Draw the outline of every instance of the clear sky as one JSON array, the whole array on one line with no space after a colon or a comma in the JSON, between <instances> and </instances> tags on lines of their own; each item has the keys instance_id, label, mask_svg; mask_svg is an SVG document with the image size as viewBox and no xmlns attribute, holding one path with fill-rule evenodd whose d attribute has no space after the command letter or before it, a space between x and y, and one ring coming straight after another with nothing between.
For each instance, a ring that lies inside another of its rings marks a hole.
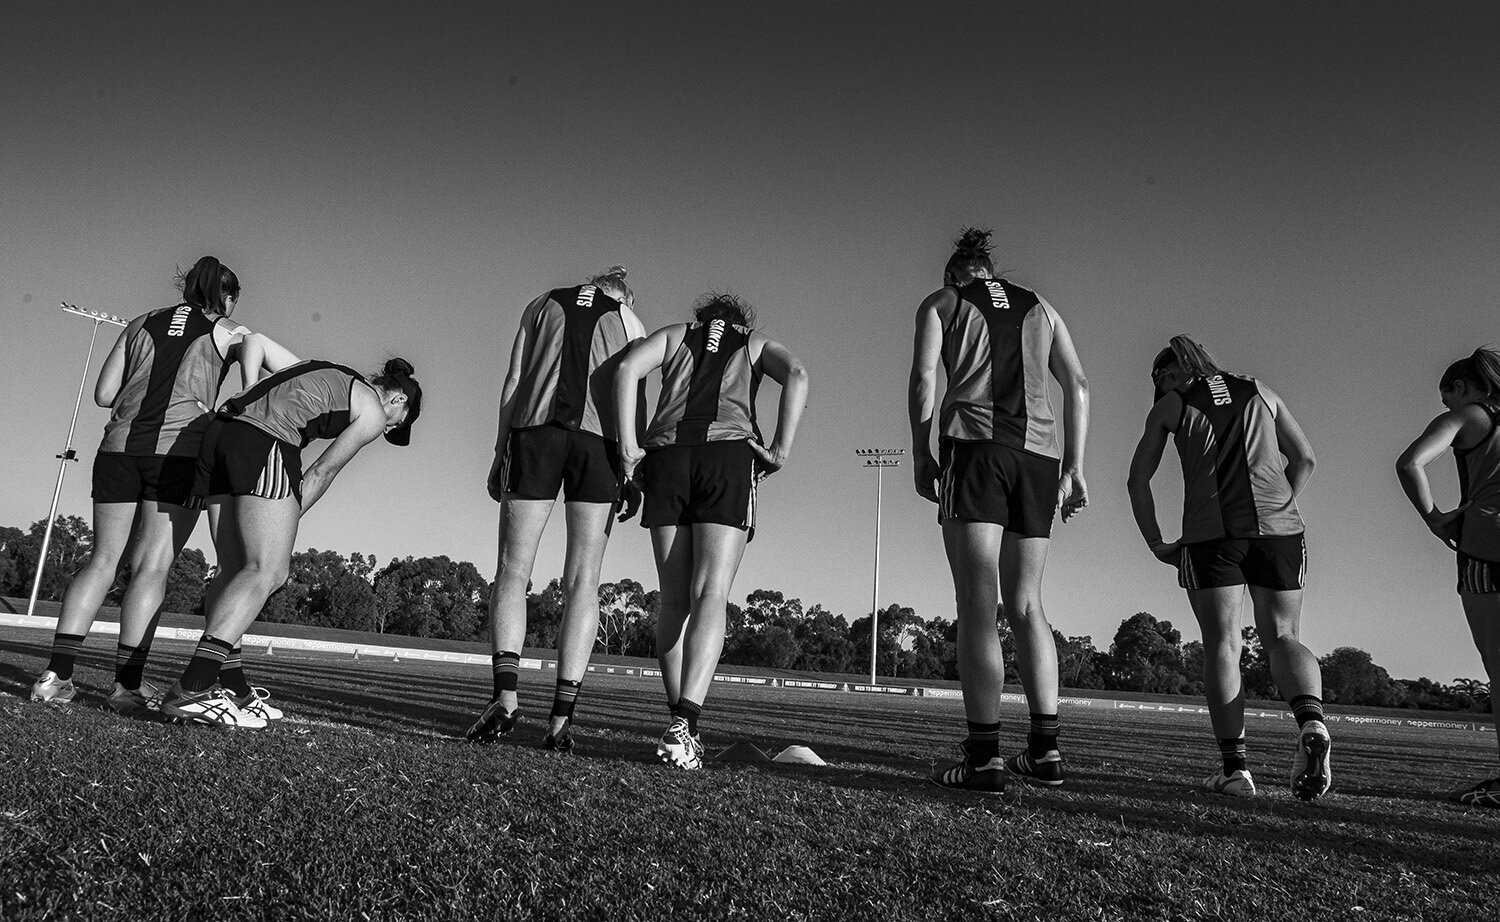
<instances>
[{"instance_id":1,"label":"clear sky","mask_svg":"<svg viewBox=\"0 0 1500 922\"><path fill-rule=\"evenodd\" d=\"M1148 362L1173 332L1193 334L1230 370L1259 376L1286 398L1313 442L1320 464L1302 500L1311 557L1303 636L1317 654L1354 644L1401 677L1482 676L1454 591L1454 560L1411 513L1393 474L1394 457L1440 409L1435 382L1446 364L1499 337L1494 292L1500 289L1500 127L1494 47L1500 11L1493 3L567 4L21 3L0 6L0 357L10 388L0 407L0 523L22 526L45 515L90 330L55 307L62 300L128 317L174 301L173 271L211 253L237 270L245 290L235 318L309 356L375 369L389 353L411 359L426 396L410 449L376 443L360 454L302 526L297 545L391 556L444 554L494 569L496 508L485 493L498 391L521 308L538 293L623 262L648 329L684 319L694 296L727 287L759 308L761 328L809 364L813 394L790 465L762 489L763 523L737 580L736 597L765 586L856 618L869 612L875 482L853 449L908 445L905 392L915 306L932 290L962 225L992 226L1008 277L1039 290L1068 319L1092 386L1088 512L1056 530L1044 596L1055 627L1107 647L1122 618L1144 609L1199 637L1173 573L1147 553L1128 510L1126 468L1149 403ZM951 617L953 595L932 507L911 491L909 464L887 473L881 600ZM88 516L88 467L107 413L85 403L60 512ZM603 575L656 585L645 533L633 523L616 533ZM1158 498L1168 538L1176 533L1175 458L1167 457ZM539 585L561 572L560 514L534 573ZM1447 504L1456 498L1451 461L1433 467Z\"/></svg>"}]
</instances>

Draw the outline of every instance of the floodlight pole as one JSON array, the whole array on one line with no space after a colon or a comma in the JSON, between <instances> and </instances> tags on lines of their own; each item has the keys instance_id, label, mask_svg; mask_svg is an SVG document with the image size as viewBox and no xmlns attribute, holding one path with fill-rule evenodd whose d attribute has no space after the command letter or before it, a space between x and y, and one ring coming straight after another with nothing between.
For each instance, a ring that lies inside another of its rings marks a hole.
<instances>
[{"instance_id":1,"label":"floodlight pole","mask_svg":"<svg viewBox=\"0 0 1500 922\"><path fill-rule=\"evenodd\" d=\"M880 570L880 537L882 510L882 477L884 468L899 466L900 456L905 454L905 449L857 449L856 454L864 458L864 466L874 468L877 473L877 491L875 516L871 630L870 685L876 684L878 640L878 601Z\"/></svg>"},{"instance_id":2,"label":"floodlight pole","mask_svg":"<svg viewBox=\"0 0 1500 922\"><path fill-rule=\"evenodd\" d=\"M46 523L27 609L27 616L33 615L38 596L61 492L65 477L68 462L77 460L76 452L72 446L78 416L99 328L104 323L125 327L127 320L110 315L84 310L63 302L61 306L65 312L90 318L93 323L91 338L63 453L56 456L60 461L57 478Z\"/></svg>"}]
</instances>

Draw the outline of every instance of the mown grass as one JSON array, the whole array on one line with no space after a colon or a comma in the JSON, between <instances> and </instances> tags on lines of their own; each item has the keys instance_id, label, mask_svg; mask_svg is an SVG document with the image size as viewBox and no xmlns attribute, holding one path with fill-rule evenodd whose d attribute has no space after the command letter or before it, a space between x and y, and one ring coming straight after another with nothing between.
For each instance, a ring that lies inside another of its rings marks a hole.
<instances>
[{"instance_id":1,"label":"mown grass","mask_svg":"<svg viewBox=\"0 0 1500 922\"><path fill-rule=\"evenodd\" d=\"M95 707L110 673L94 647L79 663L85 698L69 708L39 707L22 700L47 638L39 633L0 646L0 919L514 918L573 919L1273 919L1326 916L1371 919L1493 919L1500 911L1499 814L1444 803L1441 793L1494 769L1494 739L1486 735L1350 727L1335 742L1337 794L1303 805L1284 792L1290 722L1251 723L1252 767L1266 795L1249 802L1226 801L1194 790L1215 755L1205 718L1080 709L1066 715L1070 784L1060 792L1017 789L1000 800L953 794L921 783L929 762L948 757L962 726L958 702L716 686L704 724L710 749L741 739L771 750L806 742L833 764L825 768L712 765L698 774L671 773L652 759L652 743L665 721L657 685L638 679L589 677L580 708L579 753L564 757L538 749L542 720L523 723L516 742L476 748L457 738L486 695L485 670L401 662L397 665L282 654L248 664L292 715L273 731L231 733L124 720ZM524 673L523 708L540 716L549 696L539 673ZM187 654L175 644L152 674L170 675ZM1019 743L1025 714L1007 715L1007 739Z\"/></svg>"}]
</instances>

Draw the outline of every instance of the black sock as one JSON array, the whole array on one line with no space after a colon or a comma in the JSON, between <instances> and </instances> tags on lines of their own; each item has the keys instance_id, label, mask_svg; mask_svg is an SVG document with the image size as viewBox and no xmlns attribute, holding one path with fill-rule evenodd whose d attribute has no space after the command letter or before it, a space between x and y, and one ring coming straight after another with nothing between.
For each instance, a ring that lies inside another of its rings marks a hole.
<instances>
[{"instance_id":1,"label":"black sock","mask_svg":"<svg viewBox=\"0 0 1500 922\"><path fill-rule=\"evenodd\" d=\"M1217 740L1223 763L1223 773L1227 776L1236 771L1247 770L1247 750L1244 735L1237 738Z\"/></svg>"},{"instance_id":2,"label":"black sock","mask_svg":"<svg viewBox=\"0 0 1500 922\"><path fill-rule=\"evenodd\" d=\"M47 669L55 673L59 679L68 680L72 678L75 658L85 641L85 635L55 634L51 657Z\"/></svg>"},{"instance_id":3,"label":"black sock","mask_svg":"<svg viewBox=\"0 0 1500 922\"><path fill-rule=\"evenodd\" d=\"M230 643L205 634L198 644L193 657L178 683L182 690L188 692L201 692L211 687L217 682L221 666L234 648Z\"/></svg>"},{"instance_id":4,"label":"black sock","mask_svg":"<svg viewBox=\"0 0 1500 922\"><path fill-rule=\"evenodd\" d=\"M689 699L683 698L678 701L678 715L687 721L690 733L696 735L698 731L698 721L702 711L702 705Z\"/></svg>"},{"instance_id":5,"label":"black sock","mask_svg":"<svg viewBox=\"0 0 1500 922\"><path fill-rule=\"evenodd\" d=\"M573 716L576 701L581 689L581 681L573 681L559 678L556 683L554 698L550 717L555 718L561 717L571 720Z\"/></svg>"},{"instance_id":6,"label":"black sock","mask_svg":"<svg viewBox=\"0 0 1500 922\"><path fill-rule=\"evenodd\" d=\"M968 735L964 749L970 764L974 766L984 765L999 755L1000 722L987 723L967 721Z\"/></svg>"},{"instance_id":7,"label":"black sock","mask_svg":"<svg viewBox=\"0 0 1500 922\"><path fill-rule=\"evenodd\" d=\"M515 692L518 686L520 654L509 650L492 654L493 691L492 700L498 700L503 692Z\"/></svg>"},{"instance_id":8,"label":"black sock","mask_svg":"<svg viewBox=\"0 0 1500 922\"><path fill-rule=\"evenodd\" d=\"M1030 725L1027 748L1031 758L1041 758L1051 751L1058 749L1058 740L1060 729L1058 714L1029 713Z\"/></svg>"},{"instance_id":9,"label":"black sock","mask_svg":"<svg viewBox=\"0 0 1500 922\"><path fill-rule=\"evenodd\" d=\"M1320 697L1310 695L1301 695L1293 698L1289 702L1300 729L1307 723L1314 720L1320 721L1324 719L1323 703Z\"/></svg>"},{"instance_id":10,"label":"black sock","mask_svg":"<svg viewBox=\"0 0 1500 922\"><path fill-rule=\"evenodd\" d=\"M123 688L133 690L141 687L144 669L150 650L149 642L144 641L138 646L131 646L121 643L117 645L115 661L115 681Z\"/></svg>"},{"instance_id":11,"label":"black sock","mask_svg":"<svg viewBox=\"0 0 1500 922\"><path fill-rule=\"evenodd\" d=\"M251 694L252 690L246 678L243 668L241 646L235 646L231 651L220 668L218 679L220 684L239 699Z\"/></svg>"},{"instance_id":12,"label":"black sock","mask_svg":"<svg viewBox=\"0 0 1500 922\"><path fill-rule=\"evenodd\" d=\"M679 701L669 701L667 706L670 716L674 719L682 715L681 714Z\"/></svg>"}]
</instances>

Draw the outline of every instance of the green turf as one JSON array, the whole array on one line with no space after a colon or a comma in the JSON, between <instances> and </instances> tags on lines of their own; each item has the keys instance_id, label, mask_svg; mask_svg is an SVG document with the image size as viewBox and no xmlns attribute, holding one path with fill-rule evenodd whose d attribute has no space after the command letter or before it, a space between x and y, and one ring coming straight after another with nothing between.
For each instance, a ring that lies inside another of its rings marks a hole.
<instances>
[{"instance_id":1,"label":"green turf","mask_svg":"<svg viewBox=\"0 0 1500 922\"><path fill-rule=\"evenodd\" d=\"M273 731L233 733L128 721L96 708L110 673L94 649L80 660L81 703L66 708L34 706L22 697L44 658L40 633L0 645L0 919L332 918L757 919L1494 919L1500 912L1500 813L1446 804L1441 794L1494 768L1493 736L1350 726L1335 739L1335 794L1314 805L1298 803L1285 792L1291 722L1250 723L1251 766L1266 795L1249 802L1227 801L1194 790L1215 759L1204 717L1074 709L1064 714L1070 782L1062 791L1017 789L997 801L943 791L921 783L931 760L949 757L962 726L959 702L716 685L703 724L710 751L742 739L769 751L804 742L833 764L829 768L709 766L697 774L670 772L651 757L665 718L653 680L591 676L584 685L576 756L540 751L541 718L522 723L515 742L475 748L457 738L487 696L486 669L283 654L246 663L291 715ZM540 716L550 695L541 673L523 672L523 709ZM164 643L153 677L179 669L188 648ZM1006 745L1019 745L1025 713L1007 713Z\"/></svg>"}]
</instances>

